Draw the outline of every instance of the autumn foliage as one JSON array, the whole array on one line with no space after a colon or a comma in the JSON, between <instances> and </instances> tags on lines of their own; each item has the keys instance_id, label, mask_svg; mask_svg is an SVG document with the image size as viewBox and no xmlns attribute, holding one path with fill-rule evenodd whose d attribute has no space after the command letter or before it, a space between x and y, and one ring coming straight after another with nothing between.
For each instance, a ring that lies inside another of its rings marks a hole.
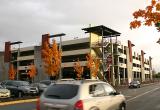
<instances>
[{"instance_id":1,"label":"autumn foliage","mask_svg":"<svg viewBox=\"0 0 160 110\"><path fill-rule=\"evenodd\" d=\"M152 26L154 24L158 31L160 31L160 1L158 0L152 0L150 5L147 6L146 9L142 10L143 9L138 9L140 10L136 11L133 13L134 19L131 23L130 21L130 26L131 30L133 28L137 28L141 26L142 24L146 26Z\"/></svg>"},{"instance_id":2,"label":"autumn foliage","mask_svg":"<svg viewBox=\"0 0 160 110\"><path fill-rule=\"evenodd\" d=\"M58 48L57 44L55 40L54 39L51 45L49 43L45 42L44 48L42 50L42 58L44 62L44 68L46 73L50 76L57 76L59 73L59 71L61 67L61 51L58 50Z\"/></svg>"},{"instance_id":3,"label":"autumn foliage","mask_svg":"<svg viewBox=\"0 0 160 110\"><path fill-rule=\"evenodd\" d=\"M87 68L89 68L91 72L91 75L96 78L98 73L100 64L100 60L95 58L92 56L90 55L92 54L87 54L86 59L87 57Z\"/></svg>"},{"instance_id":4,"label":"autumn foliage","mask_svg":"<svg viewBox=\"0 0 160 110\"><path fill-rule=\"evenodd\" d=\"M78 79L82 79L83 72L84 70L84 66L83 68L80 64L80 62L78 58L77 62L74 63L74 70L75 70L77 74L76 74Z\"/></svg>"},{"instance_id":5,"label":"autumn foliage","mask_svg":"<svg viewBox=\"0 0 160 110\"><path fill-rule=\"evenodd\" d=\"M28 73L28 75L31 77L29 78L34 78L37 72L36 69L35 65L31 64L29 67L30 69Z\"/></svg>"},{"instance_id":6,"label":"autumn foliage","mask_svg":"<svg viewBox=\"0 0 160 110\"><path fill-rule=\"evenodd\" d=\"M15 75L16 71L15 72L13 64L10 64L8 74L9 72L9 78L10 80L14 80L15 79Z\"/></svg>"}]
</instances>

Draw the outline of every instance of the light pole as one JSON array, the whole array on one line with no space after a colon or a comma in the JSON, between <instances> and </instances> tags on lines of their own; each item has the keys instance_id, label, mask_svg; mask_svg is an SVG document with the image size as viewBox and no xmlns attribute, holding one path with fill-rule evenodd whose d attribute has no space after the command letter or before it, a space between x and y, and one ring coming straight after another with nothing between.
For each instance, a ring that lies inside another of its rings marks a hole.
<instances>
[{"instance_id":1,"label":"light pole","mask_svg":"<svg viewBox=\"0 0 160 110\"><path fill-rule=\"evenodd\" d=\"M10 45L13 45L18 44L17 57L17 73L16 78L18 81L19 77L18 79L19 72L19 68L18 70L19 66L19 62L18 58L20 57L20 44L24 42L18 41L16 42L11 42Z\"/></svg>"}]
</instances>

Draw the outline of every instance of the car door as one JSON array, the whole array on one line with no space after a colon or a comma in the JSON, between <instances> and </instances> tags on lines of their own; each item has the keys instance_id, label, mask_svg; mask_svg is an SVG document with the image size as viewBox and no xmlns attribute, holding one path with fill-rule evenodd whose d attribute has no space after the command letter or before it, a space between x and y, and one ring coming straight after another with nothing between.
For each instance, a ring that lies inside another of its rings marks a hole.
<instances>
[{"instance_id":1,"label":"car door","mask_svg":"<svg viewBox=\"0 0 160 110\"><path fill-rule=\"evenodd\" d=\"M103 84L104 89L106 93L106 96L109 96L105 98L107 99L105 100L108 101L108 99L106 98L109 98L110 100L111 101L107 104L106 104L105 108L106 106L106 110L117 110L119 108L120 104L121 101L120 101L118 97L120 97L116 94L116 90L108 84L106 83L107 84Z\"/></svg>"},{"instance_id":2,"label":"car door","mask_svg":"<svg viewBox=\"0 0 160 110\"><path fill-rule=\"evenodd\" d=\"M89 90L90 88L89 92L90 90L90 94L94 94L91 96L93 97L90 101L89 103L88 103L91 108L96 108L96 110L106 110L105 105L106 107L106 104L110 102L110 98L105 98L109 96L106 96L106 94L102 84L100 83L98 84L96 84L90 85ZM91 110L95 110L93 109L88 109Z\"/></svg>"}]
</instances>

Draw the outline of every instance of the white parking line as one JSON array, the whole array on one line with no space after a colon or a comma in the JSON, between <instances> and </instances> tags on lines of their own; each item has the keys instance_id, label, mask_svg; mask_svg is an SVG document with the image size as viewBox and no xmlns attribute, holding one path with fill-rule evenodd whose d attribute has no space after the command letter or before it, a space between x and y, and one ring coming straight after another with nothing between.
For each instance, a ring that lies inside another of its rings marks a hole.
<instances>
[{"instance_id":1,"label":"white parking line","mask_svg":"<svg viewBox=\"0 0 160 110\"><path fill-rule=\"evenodd\" d=\"M158 89L160 89L160 87L158 88L156 88L152 90L146 92L142 94L136 96L125 101L127 101L128 102L133 100L144 95L157 90Z\"/></svg>"}]
</instances>

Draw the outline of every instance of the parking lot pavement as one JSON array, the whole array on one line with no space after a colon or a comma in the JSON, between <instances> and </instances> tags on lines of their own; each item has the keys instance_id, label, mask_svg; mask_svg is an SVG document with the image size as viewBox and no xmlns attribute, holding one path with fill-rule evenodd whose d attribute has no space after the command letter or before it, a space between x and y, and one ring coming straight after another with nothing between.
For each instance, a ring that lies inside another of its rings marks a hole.
<instances>
[{"instance_id":1,"label":"parking lot pavement","mask_svg":"<svg viewBox=\"0 0 160 110\"><path fill-rule=\"evenodd\" d=\"M0 103L0 110L36 110L36 103L37 99L27 99L25 100L13 101Z\"/></svg>"},{"instance_id":2,"label":"parking lot pavement","mask_svg":"<svg viewBox=\"0 0 160 110\"><path fill-rule=\"evenodd\" d=\"M159 101L160 103L160 98L158 97L156 97L160 95L160 83L156 83L154 84L150 84L152 85L141 87L143 88L134 89L130 89L123 91L123 93L126 97L127 106L127 110L160 110Z\"/></svg>"}]
</instances>

